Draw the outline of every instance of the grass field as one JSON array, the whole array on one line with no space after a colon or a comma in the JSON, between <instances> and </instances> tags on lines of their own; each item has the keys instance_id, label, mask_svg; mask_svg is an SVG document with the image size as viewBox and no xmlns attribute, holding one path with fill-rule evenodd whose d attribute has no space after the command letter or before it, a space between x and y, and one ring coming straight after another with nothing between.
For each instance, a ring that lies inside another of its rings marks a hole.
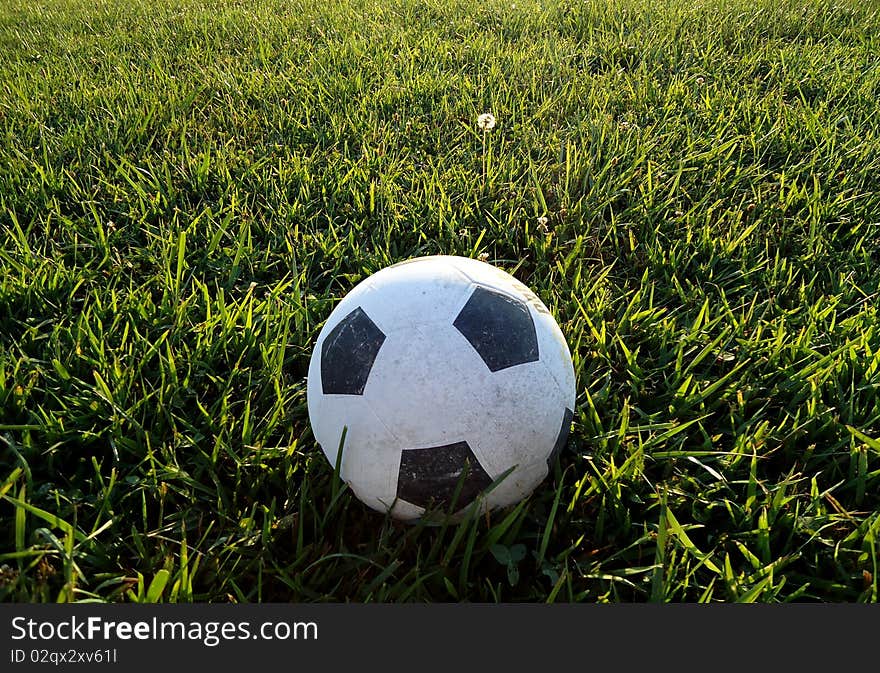
<instances>
[{"instance_id":1,"label":"grass field","mask_svg":"<svg viewBox=\"0 0 880 673\"><path fill-rule=\"evenodd\" d=\"M385 0L4 0L0 15L0 599L7 601L874 601L880 582L880 179L880 2L750 0ZM407 257L437 253L482 256L532 287L554 313L571 346L579 383L572 438L549 479L521 505L455 526L406 525L370 511L340 484L310 434L304 382L312 343L336 301L365 276ZM483 135L475 121L484 111L496 115L498 126Z\"/></svg>"}]
</instances>

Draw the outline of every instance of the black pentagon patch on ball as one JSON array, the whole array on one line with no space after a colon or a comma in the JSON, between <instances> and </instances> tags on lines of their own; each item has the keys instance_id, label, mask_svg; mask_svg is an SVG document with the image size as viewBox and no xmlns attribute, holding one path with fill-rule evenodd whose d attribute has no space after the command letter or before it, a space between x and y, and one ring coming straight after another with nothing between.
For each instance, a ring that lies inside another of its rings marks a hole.
<instances>
[{"instance_id":1,"label":"black pentagon patch on ball","mask_svg":"<svg viewBox=\"0 0 880 673\"><path fill-rule=\"evenodd\" d=\"M370 372L377 355L386 337L364 311L359 307L350 313L329 332L322 345L321 360L321 379L323 394L362 395Z\"/></svg>"},{"instance_id":2,"label":"black pentagon patch on ball","mask_svg":"<svg viewBox=\"0 0 880 673\"><path fill-rule=\"evenodd\" d=\"M459 442L448 445L417 449L406 449L402 451L397 487L397 497L422 508L439 507L447 509L454 504L457 511L471 504L493 481L487 474L466 442Z\"/></svg>"},{"instance_id":3,"label":"black pentagon patch on ball","mask_svg":"<svg viewBox=\"0 0 880 673\"><path fill-rule=\"evenodd\" d=\"M570 431L573 415L573 410L566 408L562 424L553 448L547 460L548 470L552 470L555 461L565 447Z\"/></svg>"},{"instance_id":4,"label":"black pentagon patch on ball","mask_svg":"<svg viewBox=\"0 0 880 673\"><path fill-rule=\"evenodd\" d=\"M526 304L506 294L478 286L474 291L453 324L475 349L493 373L509 367L539 360L537 335L533 321Z\"/></svg>"}]
</instances>

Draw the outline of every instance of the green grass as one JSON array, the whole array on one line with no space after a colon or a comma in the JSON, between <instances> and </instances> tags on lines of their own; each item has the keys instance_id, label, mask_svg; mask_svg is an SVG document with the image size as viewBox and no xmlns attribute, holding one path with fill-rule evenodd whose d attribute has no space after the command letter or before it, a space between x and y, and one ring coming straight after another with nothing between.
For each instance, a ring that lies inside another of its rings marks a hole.
<instances>
[{"instance_id":1,"label":"green grass","mask_svg":"<svg viewBox=\"0 0 880 673\"><path fill-rule=\"evenodd\" d=\"M251 1L4 0L0 15L0 599L7 601L877 601L880 572L880 273L880 6L877 2L736 0L487 0L257 0ZM455 526L402 525L369 510L340 485L309 432L304 381L312 343L334 304L360 279L395 261L430 253L484 256L533 288L553 312L570 342L579 383L572 439L550 478L519 506ZM483 138L475 119L492 111L499 125Z\"/></svg>"}]
</instances>

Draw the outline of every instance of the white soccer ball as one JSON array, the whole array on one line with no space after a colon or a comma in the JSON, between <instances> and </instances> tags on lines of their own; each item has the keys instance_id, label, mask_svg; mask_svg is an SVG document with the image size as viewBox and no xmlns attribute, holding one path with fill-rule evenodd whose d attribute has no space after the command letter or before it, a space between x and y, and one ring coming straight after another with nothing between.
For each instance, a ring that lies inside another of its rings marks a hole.
<instances>
[{"instance_id":1,"label":"white soccer ball","mask_svg":"<svg viewBox=\"0 0 880 673\"><path fill-rule=\"evenodd\" d=\"M308 412L314 436L332 465L340 465L340 475L359 499L371 507L400 519L415 520L429 512L461 515L470 505L478 512L514 504L531 493L545 477L568 437L575 401L575 377L570 353L562 332L546 307L530 289L497 267L471 259L452 256L431 256L412 259L386 268L363 280L337 305L320 332L311 357L307 383Z\"/></svg>"}]
</instances>

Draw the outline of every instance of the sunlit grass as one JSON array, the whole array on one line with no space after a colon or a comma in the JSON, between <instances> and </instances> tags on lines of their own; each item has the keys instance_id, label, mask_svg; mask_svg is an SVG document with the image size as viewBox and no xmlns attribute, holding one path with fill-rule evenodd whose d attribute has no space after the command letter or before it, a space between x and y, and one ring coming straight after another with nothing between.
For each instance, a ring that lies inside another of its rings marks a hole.
<instances>
[{"instance_id":1,"label":"sunlit grass","mask_svg":"<svg viewBox=\"0 0 880 673\"><path fill-rule=\"evenodd\" d=\"M880 327L877 309L880 251L880 9L877 2L632 0L534 1L403 0L158 2L10 0L0 8L0 597L8 601L792 601L877 601L880 516ZM445 526L397 524L367 509L338 483L308 430L304 380L313 342L335 302L367 275L410 256L437 253L484 256L533 288L558 319L573 352L579 388L572 438L550 478L525 502L491 516ZM488 111L498 125L481 131L476 118Z\"/></svg>"}]
</instances>

